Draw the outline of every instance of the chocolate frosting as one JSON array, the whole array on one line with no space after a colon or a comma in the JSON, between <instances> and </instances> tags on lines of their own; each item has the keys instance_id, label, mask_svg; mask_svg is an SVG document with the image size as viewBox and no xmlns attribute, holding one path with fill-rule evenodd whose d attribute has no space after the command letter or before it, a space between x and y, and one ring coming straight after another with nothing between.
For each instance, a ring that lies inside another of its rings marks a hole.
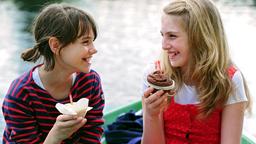
<instances>
[{"instance_id":1,"label":"chocolate frosting","mask_svg":"<svg viewBox=\"0 0 256 144\"><path fill-rule=\"evenodd\" d=\"M171 86L173 83L167 76L162 73L164 72L159 71L155 71L151 73L147 76L147 81L152 84L158 86Z\"/></svg>"}]
</instances>

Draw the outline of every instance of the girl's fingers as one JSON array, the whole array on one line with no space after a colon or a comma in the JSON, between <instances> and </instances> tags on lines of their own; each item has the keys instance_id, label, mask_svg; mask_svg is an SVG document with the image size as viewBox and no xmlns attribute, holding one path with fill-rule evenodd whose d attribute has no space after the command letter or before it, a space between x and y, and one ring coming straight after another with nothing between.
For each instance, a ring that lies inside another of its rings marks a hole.
<instances>
[{"instance_id":1,"label":"girl's fingers","mask_svg":"<svg viewBox=\"0 0 256 144\"><path fill-rule=\"evenodd\" d=\"M59 121L63 121L61 122L72 120L77 119L77 115L59 115L56 120Z\"/></svg>"},{"instance_id":2,"label":"girl's fingers","mask_svg":"<svg viewBox=\"0 0 256 144\"><path fill-rule=\"evenodd\" d=\"M163 95L162 95L154 101L151 105L152 108L157 108L155 109L161 108L166 105L167 101L167 98L165 94Z\"/></svg>"},{"instance_id":3,"label":"girl's fingers","mask_svg":"<svg viewBox=\"0 0 256 144\"><path fill-rule=\"evenodd\" d=\"M63 125L65 127L72 127L76 125L77 125L83 121L83 118L82 117L78 117L77 119L64 122Z\"/></svg>"},{"instance_id":4,"label":"girl's fingers","mask_svg":"<svg viewBox=\"0 0 256 144\"><path fill-rule=\"evenodd\" d=\"M83 120L77 125L77 129L78 129L84 125L87 121L87 119L83 118L85 119L81 119Z\"/></svg>"},{"instance_id":5,"label":"girl's fingers","mask_svg":"<svg viewBox=\"0 0 256 144\"><path fill-rule=\"evenodd\" d=\"M150 96L154 90L154 88L150 87L147 89L146 90L144 93L143 97L146 98Z\"/></svg>"},{"instance_id":6,"label":"girl's fingers","mask_svg":"<svg viewBox=\"0 0 256 144\"><path fill-rule=\"evenodd\" d=\"M87 121L87 119L83 118L85 119L81 119L83 120L81 121L77 124L74 125L68 128L71 128L75 131L82 127Z\"/></svg>"},{"instance_id":7,"label":"girl's fingers","mask_svg":"<svg viewBox=\"0 0 256 144\"><path fill-rule=\"evenodd\" d=\"M82 119L85 119L81 117L76 118L78 119L72 119L67 121L63 121L58 124L63 128L66 128L73 127L81 123L84 123L86 121Z\"/></svg>"},{"instance_id":8,"label":"girl's fingers","mask_svg":"<svg viewBox=\"0 0 256 144\"><path fill-rule=\"evenodd\" d=\"M158 91L155 93L151 95L146 98L145 97L145 102L146 104L150 104L155 102L157 100L163 95L164 91L163 90L159 90L161 91Z\"/></svg>"}]
</instances>

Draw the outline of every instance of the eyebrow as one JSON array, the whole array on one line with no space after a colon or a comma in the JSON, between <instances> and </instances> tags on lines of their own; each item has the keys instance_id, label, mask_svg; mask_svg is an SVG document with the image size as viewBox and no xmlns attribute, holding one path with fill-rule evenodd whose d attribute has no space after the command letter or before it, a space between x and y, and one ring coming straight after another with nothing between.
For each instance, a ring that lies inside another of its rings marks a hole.
<instances>
[{"instance_id":1,"label":"eyebrow","mask_svg":"<svg viewBox=\"0 0 256 144\"><path fill-rule=\"evenodd\" d=\"M82 36L82 40L93 39L93 37L91 36Z\"/></svg>"},{"instance_id":2,"label":"eyebrow","mask_svg":"<svg viewBox=\"0 0 256 144\"><path fill-rule=\"evenodd\" d=\"M168 31L164 34L177 34L180 32L176 31ZM163 33L164 32L160 31L161 34L163 34Z\"/></svg>"}]
</instances>

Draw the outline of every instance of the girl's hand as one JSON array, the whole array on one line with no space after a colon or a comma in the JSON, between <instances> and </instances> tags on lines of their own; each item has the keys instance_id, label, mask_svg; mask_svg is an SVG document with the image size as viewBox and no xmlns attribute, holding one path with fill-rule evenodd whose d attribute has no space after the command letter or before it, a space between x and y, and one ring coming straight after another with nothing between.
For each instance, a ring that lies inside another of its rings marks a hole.
<instances>
[{"instance_id":1,"label":"girl's hand","mask_svg":"<svg viewBox=\"0 0 256 144\"><path fill-rule=\"evenodd\" d=\"M60 142L68 138L75 132L85 124L87 120L84 118L70 115L59 115L57 118L55 123L52 128L48 134L46 139L44 143L55 143L53 144L62 143Z\"/></svg>"},{"instance_id":2,"label":"girl's hand","mask_svg":"<svg viewBox=\"0 0 256 144\"><path fill-rule=\"evenodd\" d=\"M163 93L165 92L162 90L160 90L154 93L152 93L154 90L154 88L149 87L144 93L143 98L142 96L143 110L145 115L149 118L158 118L160 113L166 108L168 104L167 101L167 93Z\"/></svg>"}]
</instances>

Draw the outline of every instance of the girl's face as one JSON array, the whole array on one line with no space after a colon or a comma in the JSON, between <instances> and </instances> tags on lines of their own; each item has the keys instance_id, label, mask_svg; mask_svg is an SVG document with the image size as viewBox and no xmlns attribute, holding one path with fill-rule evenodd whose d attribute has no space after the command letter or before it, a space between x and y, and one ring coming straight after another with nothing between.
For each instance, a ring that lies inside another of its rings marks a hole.
<instances>
[{"instance_id":1,"label":"girl's face","mask_svg":"<svg viewBox=\"0 0 256 144\"><path fill-rule=\"evenodd\" d=\"M169 61L172 67L180 67L184 71L187 66L189 58L189 51L188 36L186 31L184 27L184 23L183 22L182 17L178 16L163 14L162 16L161 25L162 45L163 50L164 50L168 53Z\"/></svg>"},{"instance_id":2,"label":"girl's face","mask_svg":"<svg viewBox=\"0 0 256 144\"><path fill-rule=\"evenodd\" d=\"M77 39L75 42L69 44L61 50L60 55L60 64L65 68L72 71L73 72L83 72L87 73L90 71L90 67L91 63L90 61L92 57L97 51L94 46L93 42L94 38L94 33L93 35L92 29L89 34L86 34Z\"/></svg>"}]
</instances>

